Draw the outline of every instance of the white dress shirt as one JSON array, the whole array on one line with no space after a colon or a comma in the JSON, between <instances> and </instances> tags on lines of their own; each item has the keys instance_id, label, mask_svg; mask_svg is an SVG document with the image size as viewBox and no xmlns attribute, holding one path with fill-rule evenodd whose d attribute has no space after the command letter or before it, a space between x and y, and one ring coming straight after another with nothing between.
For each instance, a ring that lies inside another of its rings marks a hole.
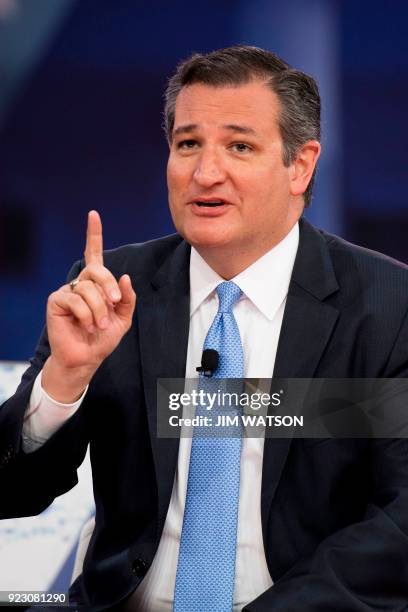
<instances>
[{"instance_id":1,"label":"white dress shirt","mask_svg":"<svg viewBox=\"0 0 408 612\"><path fill-rule=\"evenodd\" d=\"M297 223L286 237L270 251L233 279L244 293L232 309L240 332L244 353L244 375L248 378L272 378L286 298L299 241L299 229ZM234 600L234 612L238 611L272 585L266 562L262 534L260 503L264 438L243 438L242 448ZM128 601L126 610L146 612L170 612L172 608L180 539L186 494L192 438L181 437L177 468L167 516L158 549L150 568L140 585ZM200 363L205 338L218 309L217 285L224 280L206 263L196 250L192 248L190 263L190 322L186 368L186 378L197 378L196 368ZM33 389L24 430L26 451L32 450L45 441L80 405L82 398L72 405L56 404L41 388L39 375Z\"/></svg>"}]
</instances>

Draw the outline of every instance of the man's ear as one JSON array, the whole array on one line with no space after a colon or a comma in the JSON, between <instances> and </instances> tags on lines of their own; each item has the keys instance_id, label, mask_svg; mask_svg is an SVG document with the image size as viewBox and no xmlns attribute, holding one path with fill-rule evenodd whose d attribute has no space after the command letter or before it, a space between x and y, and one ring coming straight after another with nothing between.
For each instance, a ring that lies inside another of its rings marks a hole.
<instances>
[{"instance_id":1,"label":"man's ear","mask_svg":"<svg viewBox=\"0 0 408 612\"><path fill-rule=\"evenodd\" d=\"M315 140L311 140L302 145L290 166L290 193L294 196L301 195L305 192L310 181L320 155L321 147L320 143Z\"/></svg>"}]
</instances>

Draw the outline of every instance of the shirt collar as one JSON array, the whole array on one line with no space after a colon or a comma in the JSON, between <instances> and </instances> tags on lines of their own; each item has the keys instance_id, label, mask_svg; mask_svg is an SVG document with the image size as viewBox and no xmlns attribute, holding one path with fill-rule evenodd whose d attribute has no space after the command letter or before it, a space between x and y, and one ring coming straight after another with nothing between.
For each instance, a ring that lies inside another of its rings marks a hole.
<instances>
[{"instance_id":1,"label":"shirt collar","mask_svg":"<svg viewBox=\"0 0 408 612\"><path fill-rule=\"evenodd\" d=\"M240 287L244 294L268 319L272 320L281 304L286 297L288 289L299 242L299 226L297 222L295 225L282 241L238 275L231 280ZM192 246L190 262L190 317L197 308L214 292L218 284L224 281L205 261Z\"/></svg>"}]
</instances>

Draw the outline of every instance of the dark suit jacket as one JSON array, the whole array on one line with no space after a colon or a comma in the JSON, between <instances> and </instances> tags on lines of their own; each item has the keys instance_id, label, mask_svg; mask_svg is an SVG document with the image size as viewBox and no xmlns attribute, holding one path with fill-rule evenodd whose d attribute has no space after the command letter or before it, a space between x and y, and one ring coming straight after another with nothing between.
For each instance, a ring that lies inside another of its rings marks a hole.
<instances>
[{"instance_id":1,"label":"dark suit jacket","mask_svg":"<svg viewBox=\"0 0 408 612\"><path fill-rule=\"evenodd\" d=\"M21 451L20 442L23 417L35 378L50 351L45 331L32 362L15 395L0 409L1 455L1 518L40 513L55 497L71 488L77 482L76 467L81 463L90 440L96 507L96 526L86 558L83 574L72 590L96 611L111 606L133 591L144 576L156 552L167 513L178 456L178 440L159 439L156 434L156 378L184 377L189 324L189 246L176 235L138 245L127 246L106 253L105 264L118 277L127 271L139 296L133 326L112 355L101 365L78 412L38 450L27 456ZM253 612L405 610L408 605L408 439L340 440L266 439L264 450L261 507L265 554L274 586L244 609ZM300 244L292 276L278 348L274 375L278 377L404 377L408 376L408 267L319 231L303 220L301 224ZM79 273L81 263L70 271L73 278Z\"/></svg>"}]
</instances>

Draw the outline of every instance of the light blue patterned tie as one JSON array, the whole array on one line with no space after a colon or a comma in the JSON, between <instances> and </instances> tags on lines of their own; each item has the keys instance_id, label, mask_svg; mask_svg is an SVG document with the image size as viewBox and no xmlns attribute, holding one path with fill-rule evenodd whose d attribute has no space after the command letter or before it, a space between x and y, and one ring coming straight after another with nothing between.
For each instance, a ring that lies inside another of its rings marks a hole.
<instances>
[{"instance_id":1,"label":"light blue patterned tie","mask_svg":"<svg viewBox=\"0 0 408 612\"><path fill-rule=\"evenodd\" d=\"M187 490L174 597L174 612L231 612L233 605L240 471L241 436L231 437L207 435L195 428L192 443ZM244 372L243 350L238 326L231 310L242 293L238 286L230 281L221 283L217 288L219 308L205 340L204 349L212 348L219 352L219 365L213 376L217 378L243 378ZM206 387L206 379L201 380L201 388Z\"/></svg>"}]
</instances>

